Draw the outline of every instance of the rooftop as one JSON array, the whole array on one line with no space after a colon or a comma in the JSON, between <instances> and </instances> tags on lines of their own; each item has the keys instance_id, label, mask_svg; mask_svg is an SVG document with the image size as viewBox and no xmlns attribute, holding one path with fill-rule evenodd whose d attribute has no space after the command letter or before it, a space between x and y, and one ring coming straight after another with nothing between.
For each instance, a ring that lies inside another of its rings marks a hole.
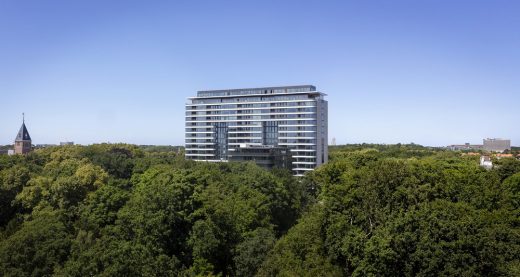
<instances>
[{"instance_id":1,"label":"rooftop","mask_svg":"<svg viewBox=\"0 0 520 277\"><path fill-rule=\"evenodd\" d=\"M287 94L294 94L314 92L318 94L325 95L316 91L316 87L311 85L300 85L296 86L284 86L270 87L250 88L234 89L212 90L197 91L197 97L191 97L188 99L199 98L214 98L244 96L272 95Z\"/></svg>"},{"instance_id":2,"label":"rooftop","mask_svg":"<svg viewBox=\"0 0 520 277\"><path fill-rule=\"evenodd\" d=\"M21 127L16 137L15 141L18 141L31 140L31 138L26 127L24 122L23 122Z\"/></svg>"},{"instance_id":3,"label":"rooftop","mask_svg":"<svg viewBox=\"0 0 520 277\"><path fill-rule=\"evenodd\" d=\"M484 139L484 141L509 141L509 139L499 138L488 138Z\"/></svg>"}]
</instances>

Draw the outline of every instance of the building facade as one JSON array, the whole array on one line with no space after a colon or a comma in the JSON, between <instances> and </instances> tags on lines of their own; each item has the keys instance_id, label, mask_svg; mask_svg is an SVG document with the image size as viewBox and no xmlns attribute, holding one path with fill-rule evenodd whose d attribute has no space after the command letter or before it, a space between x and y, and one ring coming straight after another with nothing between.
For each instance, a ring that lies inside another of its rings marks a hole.
<instances>
[{"instance_id":1,"label":"building facade","mask_svg":"<svg viewBox=\"0 0 520 277\"><path fill-rule=\"evenodd\" d=\"M483 145L473 145L469 143L465 143L464 145L451 145L447 147L449 149L453 151L470 151L479 150L483 149Z\"/></svg>"},{"instance_id":2,"label":"building facade","mask_svg":"<svg viewBox=\"0 0 520 277\"><path fill-rule=\"evenodd\" d=\"M291 152L288 148L284 147L280 147L268 145L251 145L243 144L236 148L232 148L228 150L228 160L231 162L246 162L251 161L255 162L259 166L269 170L275 168L280 168L285 169L292 170L292 156Z\"/></svg>"},{"instance_id":3,"label":"building facade","mask_svg":"<svg viewBox=\"0 0 520 277\"><path fill-rule=\"evenodd\" d=\"M493 168L493 164L490 156L481 156L480 159L480 166L481 166L487 169L491 169Z\"/></svg>"},{"instance_id":4,"label":"building facade","mask_svg":"<svg viewBox=\"0 0 520 277\"><path fill-rule=\"evenodd\" d=\"M506 139L502 139L496 138L492 139L488 138L483 140L483 146L484 150L494 152L503 152L506 150L511 150L511 141Z\"/></svg>"},{"instance_id":5,"label":"building facade","mask_svg":"<svg viewBox=\"0 0 520 277\"><path fill-rule=\"evenodd\" d=\"M328 161L328 106L324 93L318 92L314 86L306 85L303 86L294 86L202 91L198 92L196 97L189 98L186 107L186 135L185 154L187 159L202 161L228 161L229 150L240 148L240 144L257 145L265 145L288 148L292 156L292 165L294 174L299 176Z\"/></svg>"}]
</instances>

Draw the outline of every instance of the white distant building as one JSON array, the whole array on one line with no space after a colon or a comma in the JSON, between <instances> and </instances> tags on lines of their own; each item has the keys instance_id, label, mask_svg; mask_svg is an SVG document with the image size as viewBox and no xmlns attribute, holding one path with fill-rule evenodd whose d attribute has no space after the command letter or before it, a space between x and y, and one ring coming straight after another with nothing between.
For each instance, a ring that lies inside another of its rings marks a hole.
<instances>
[{"instance_id":1,"label":"white distant building","mask_svg":"<svg viewBox=\"0 0 520 277\"><path fill-rule=\"evenodd\" d=\"M483 147L483 145L473 145L469 143L466 143L462 145L458 144L459 145L451 145L447 147L449 149L453 151L459 151L463 150L468 151L472 151L481 150Z\"/></svg>"},{"instance_id":2,"label":"white distant building","mask_svg":"<svg viewBox=\"0 0 520 277\"><path fill-rule=\"evenodd\" d=\"M483 140L483 146L484 150L492 152L503 152L506 150L511 150L511 141L507 139L493 138L494 139L488 138Z\"/></svg>"},{"instance_id":3,"label":"white distant building","mask_svg":"<svg viewBox=\"0 0 520 277\"><path fill-rule=\"evenodd\" d=\"M487 169L491 169L493 166L490 156L481 156L480 159L480 166L481 166Z\"/></svg>"}]
</instances>

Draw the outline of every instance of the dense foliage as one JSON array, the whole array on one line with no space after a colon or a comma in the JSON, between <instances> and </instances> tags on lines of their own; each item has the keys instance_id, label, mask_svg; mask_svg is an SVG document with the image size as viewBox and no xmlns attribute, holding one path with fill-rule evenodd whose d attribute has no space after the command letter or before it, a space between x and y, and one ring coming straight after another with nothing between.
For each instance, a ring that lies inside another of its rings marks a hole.
<instances>
[{"instance_id":1,"label":"dense foliage","mask_svg":"<svg viewBox=\"0 0 520 277\"><path fill-rule=\"evenodd\" d=\"M187 161L172 148L141 147L122 144L101 144L89 146L69 146L40 149L26 156L0 156L0 276L195 276L199 275L248 276L447 276L520 276L520 161L506 158L496 161L494 170L485 170L478 166L478 158L416 145L355 145L331 147L329 163L299 179L284 171L265 171L250 163L198 163Z\"/></svg>"}]
</instances>

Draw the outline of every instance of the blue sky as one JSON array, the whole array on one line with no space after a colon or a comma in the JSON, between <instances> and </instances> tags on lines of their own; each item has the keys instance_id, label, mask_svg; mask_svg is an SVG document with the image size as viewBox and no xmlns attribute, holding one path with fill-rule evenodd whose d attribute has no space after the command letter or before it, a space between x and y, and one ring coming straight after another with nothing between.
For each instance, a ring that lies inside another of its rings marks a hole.
<instances>
[{"instance_id":1,"label":"blue sky","mask_svg":"<svg viewBox=\"0 0 520 277\"><path fill-rule=\"evenodd\" d=\"M179 145L184 143L184 106L187 97L195 95L198 90L285 85L312 84L329 96L329 139L335 137L338 143L416 143L435 146L466 142L479 143L486 137L511 138L514 145L520 145L520 15L520 0L469 0L247 1L59 1L55 0L39 1L0 0L0 144L11 144L21 124L21 113L25 111L27 125L34 143L56 143L69 140L84 144L100 142L118 142Z\"/></svg>"}]
</instances>

